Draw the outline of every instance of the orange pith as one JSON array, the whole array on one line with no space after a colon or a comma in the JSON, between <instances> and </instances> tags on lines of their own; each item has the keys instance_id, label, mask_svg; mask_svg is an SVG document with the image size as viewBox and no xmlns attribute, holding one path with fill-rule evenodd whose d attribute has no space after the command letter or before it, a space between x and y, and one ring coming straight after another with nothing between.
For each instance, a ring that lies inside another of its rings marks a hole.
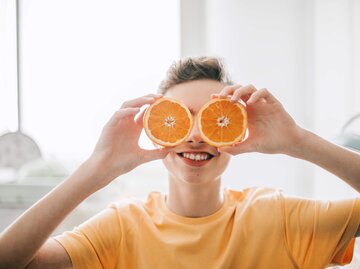
<instances>
[{"instance_id":1,"label":"orange pith","mask_svg":"<svg viewBox=\"0 0 360 269\"><path fill-rule=\"evenodd\" d=\"M178 101L167 97L164 97L159 99L148 107L144 115L143 122L144 129L149 138L155 143L165 147L175 146L183 142L187 138L191 131L193 124L193 119L191 114L187 107Z\"/></svg>"},{"instance_id":2,"label":"orange pith","mask_svg":"<svg viewBox=\"0 0 360 269\"><path fill-rule=\"evenodd\" d=\"M216 147L228 146L242 140L246 132L247 126L247 114L244 106L238 102L232 102L228 99L224 99L216 98L204 105L199 112L197 117L197 121L200 134L203 140L209 144Z\"/></svg>"}]
</instances>

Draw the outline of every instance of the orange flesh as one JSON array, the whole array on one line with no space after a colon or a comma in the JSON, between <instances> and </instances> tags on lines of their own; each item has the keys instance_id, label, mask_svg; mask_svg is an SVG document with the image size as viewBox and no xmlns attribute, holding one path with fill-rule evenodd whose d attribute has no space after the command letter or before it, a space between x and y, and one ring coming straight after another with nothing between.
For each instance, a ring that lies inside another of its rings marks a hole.
<instances>
[{"instance_id":1,"label":"orange flesh","mask_svg":"<svg viewBox=\"0 0 360 269\"><path fill-rule=\"evenodd\" d=\"M174 143L179 140L185 137L188 133L191 126L191 122L185 109L180 105L176 103L168 101L163 101L152 108L148 121L148 129L155 138L165 142Z\"/></svg>"},{"instance_id":2,"label":"orange flesh","mask_svg":"<svg viewBox=\"0 0 360 269\"><path fill-rule=\"evenodd\" d=\"M235 104L228 101L223 100L209 104L202 112L200 121L202 130L206 137L212 141L218 143L227 142L231 142L237 139L244 131L244 117L243 113L239 107ZM218 121L220 124L224 124L224 126L219 126Z\"/></svg>"}]
</instances>

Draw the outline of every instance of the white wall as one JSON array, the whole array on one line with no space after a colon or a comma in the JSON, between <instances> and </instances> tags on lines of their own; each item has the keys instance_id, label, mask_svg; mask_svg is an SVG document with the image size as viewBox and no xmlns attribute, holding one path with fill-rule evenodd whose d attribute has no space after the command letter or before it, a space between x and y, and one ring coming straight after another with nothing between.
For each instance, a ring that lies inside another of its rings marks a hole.
<instances>
[{"instance_id":1,"label":"white wall","mask_svg":"<svg viewBox=\"0 0 360 269\"><path fill-rule=\"evenodd\" d=\"M348 116L359 107L359 78L355 75L359 68L355 63L360 61L351 59L359 54L352 40L357 40L359 28L355 10L359 8L357 1L295 0L286 0L266 1L262 0L244 1L234 0L220 1L210 0L193 6L194 9L201 8L205 9L206 22L202 18L192 17L190 22L183 24L182 35L183 56L208 55L223 57L234 81L243 84L253 83L258 88L267 87L282 102L288 111L300 125L330 139L337 134ZM253 153L235 157L224 178L224 183L229 186L239 188L256 185L278 187L290 194L326 199L352 196L356 194L337 178L306 162L279 155L264 155ZM195 39L205 38L206 42L200 42L201 46L195 45L196 50L190 50ZM197 25L203 25L202 32L193 26L186 31L187 25Z\"/></svg>"},{"instance_id":2,"label":"white wall","mask_svg":"<svg viewBox=\"0 0 360 269\"><path fill-rule=\"evenodd\" d=\"M322 0L317 0L315 7L316 16L314 25L315 31L314 40L315 72L316 76L314 82L315 87L314 98L315 102L314 107L314 121L317 133L329 139L333 139L339 132L346 120L356 113L360 113L360 85L359 81L360 67L360 2L356 0L341 1L337 0L328 1ZM349 187L341 182L339 179L320 169L317 169L314 182L315 196L321 198L341 198L358 196L358 194Z\"/></svg>"}]
</instances>

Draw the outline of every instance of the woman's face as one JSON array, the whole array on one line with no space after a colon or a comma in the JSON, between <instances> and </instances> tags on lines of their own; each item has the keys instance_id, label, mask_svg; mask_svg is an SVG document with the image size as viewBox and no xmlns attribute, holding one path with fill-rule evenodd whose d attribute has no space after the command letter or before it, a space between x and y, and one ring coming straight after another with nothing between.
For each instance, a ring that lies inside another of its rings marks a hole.
<instances>
[{"instance_id":1,"label":"woman's face","mask_svg":"<svg viewBox=\"0 0 360 269\"><path fill-rule=\"evenodd\" d=\"M170 88L165 95L181 102L189 108L193 116L194 124L193 128L188 138L182 143L174 148L172 152L167 155L163 162L169 173L170 178L173 178L190 183L205 183L219 178L227 166L230 160L230 155L226 153L219 153L216 147L210 145L204 142L200 136L196 120L197 114L201 107L211 99L211 94L220 92L226 85L214 80L197 80L176 85ZM209 159L203 161L191 160L191 158L197 158L203 158L207 157Z\"/></svg>"}]
</instances>

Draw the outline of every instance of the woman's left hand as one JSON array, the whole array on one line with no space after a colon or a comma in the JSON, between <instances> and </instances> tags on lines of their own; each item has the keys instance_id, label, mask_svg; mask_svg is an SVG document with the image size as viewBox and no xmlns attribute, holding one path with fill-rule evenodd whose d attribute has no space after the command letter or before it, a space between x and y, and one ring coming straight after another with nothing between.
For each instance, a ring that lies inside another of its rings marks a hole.
<instances>
[{"instance_id":1,"label":"woman's left hand","mask_svg":"<svg viewBox=\"0 0 360 269\"><path fill-rule=\"evenodd\" d=\"M299 127L290 115L286 111L280 102L266 89L257 90L253 85L242 86L236 85L225 87L219 94L211 95L214 97L226 98L231 95L231 101L238 102L241 98L246 104L246 108L248 116L248 136L245 140L238 142L231 146L218 148L219 152L226 152L235 155L247 152L276 153L282 153L291 155L303 137L303 129Z\"/></svg>"}]
</instances>

